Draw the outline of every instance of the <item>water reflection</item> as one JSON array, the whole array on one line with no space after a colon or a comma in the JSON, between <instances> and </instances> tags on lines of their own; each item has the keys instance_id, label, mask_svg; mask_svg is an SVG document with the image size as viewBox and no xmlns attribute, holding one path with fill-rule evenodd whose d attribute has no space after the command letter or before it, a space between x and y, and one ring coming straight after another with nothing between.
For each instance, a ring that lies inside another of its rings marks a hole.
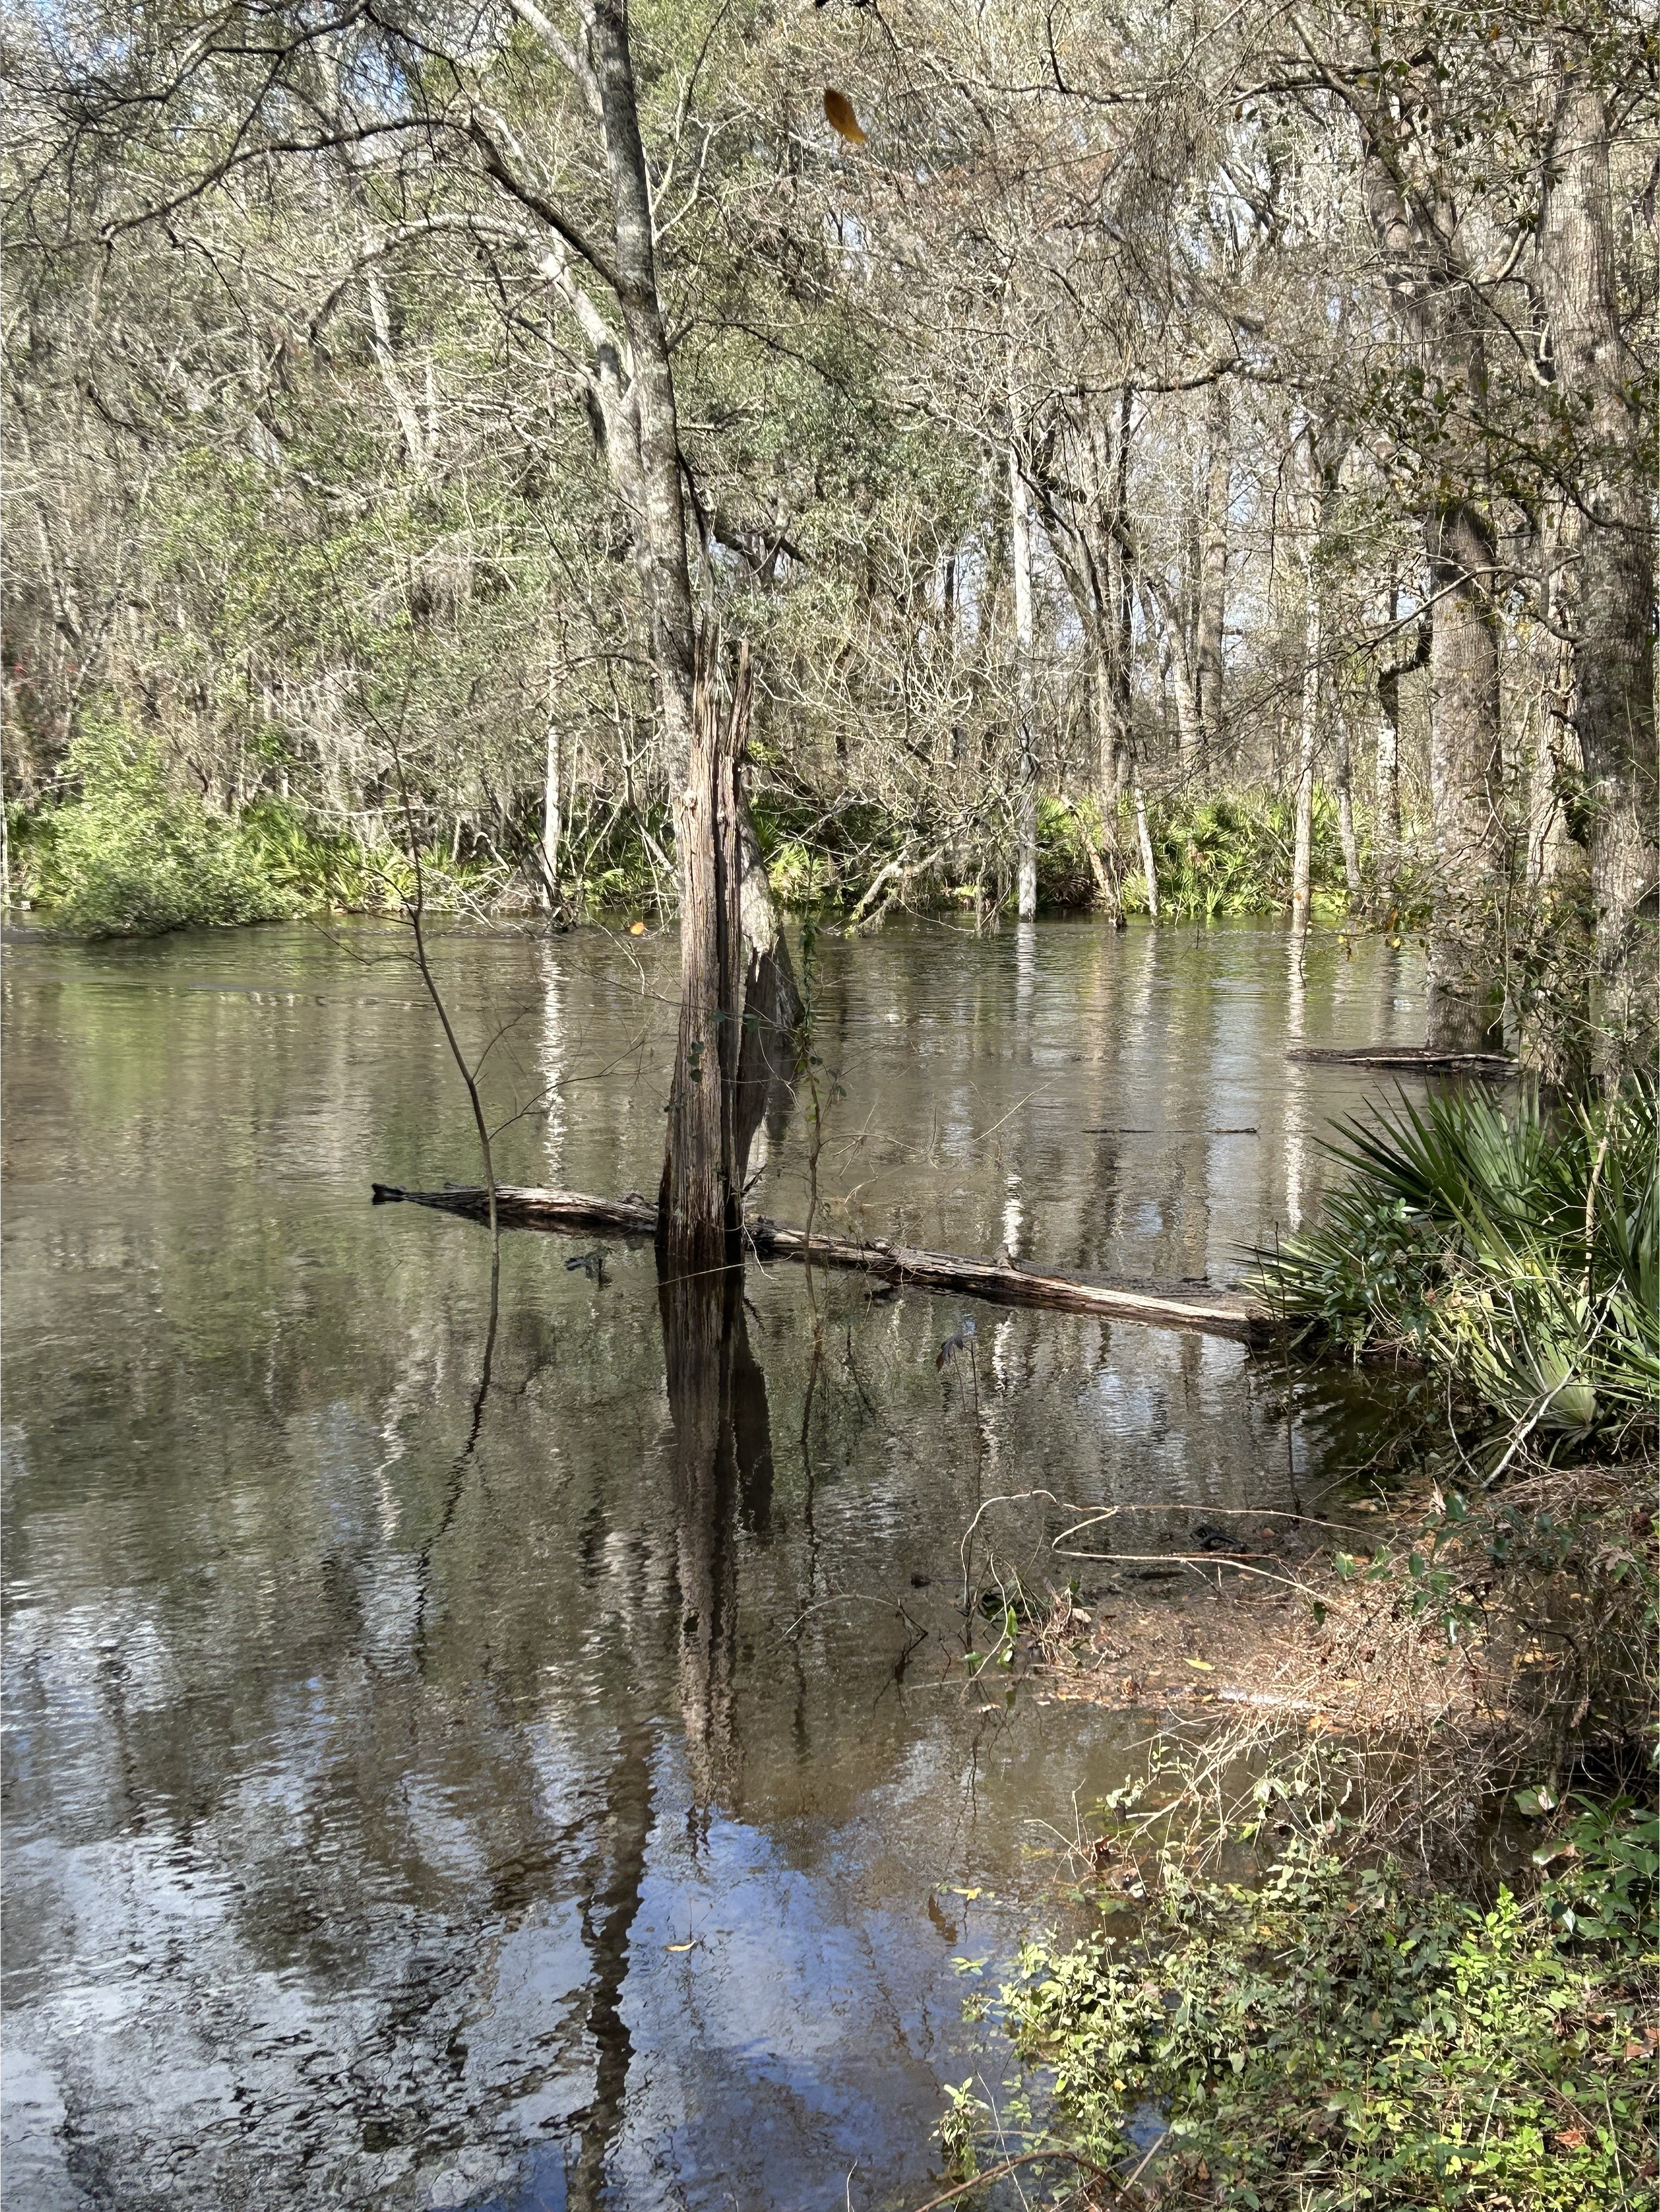
<instances>
[{"instance_id":1,"label":"water reflection","mask_svg":"<svg viewBox=\"0 0 1660 2212\"><path fill-rule=\"evenodd\" d=\"M1115 1510L1113 1550L1177 1548L1203 1512L1317 1497L1345 1447L1235 1344L1005 1309L980 1309L973 1358L934 1367L961 1301L872 1301L858 1281L751 1267L742 1296L664 1290L648 1250L614 1246L603 1274L567 1270L568 1241L508 1237L495 1291L483 1233L438 1213L368 1206L372 1176L420 1185L468 1173L472 1144L440 1038L390 961L368 966L308 933L280 930L91 950L15 947L6 970L6 2190L26 2207L453 2206L884 2207L927 2197L940 2081L1001 2064L962 2022L953 1950L996 1960L1049 1897L1042 1838L1136 1756L1136 1721L987 1694L962 1668L966 1528L970 1598L989 1559L1034 1575L1096 1571L1050 1553L1073 1507ZM1241 1248L1318 1196L1320 1121L1359 1102L1365 1079L1283 1059L1294 1023L1315 1042L1352 1043L1415 1023L1411 969L1313 939L1297 1001L1279 935L1037 927L982 938L930 928L820 945L815 1034L838 1085L819 1166L829 1218L982 1252L1008 1236L1031 1255L1147 1279L1227 1278ZM655 1187L670 942L624 950L586 937L440 941L453 1003L482 1037L528 1007L491 1060L502 1115L544 1099L502 1134L503 1175L606 1191ZM800 1123L779 1085L755 1151L756 1202L782 1220L806 1212Z\"/></svg>"},{"instance_id":2,"label":"water reflection","mask_svg":"<svg viewBox=\"0 0 1660 2212\"><path fill-rule=\"evenodd\" d=\"M737 1626L736 1534L739 1497L759 1502L761 1522L767 1519L773 1477L765 1381L749 1346L740 1271L708 1279L660 1281L666 1388L674 1436L672 1488L681 1609L679 1680L695 1816L704 1814L717 1800L733 1802L738 1780L732 1718Z\"/></svg>"}]
</instances>

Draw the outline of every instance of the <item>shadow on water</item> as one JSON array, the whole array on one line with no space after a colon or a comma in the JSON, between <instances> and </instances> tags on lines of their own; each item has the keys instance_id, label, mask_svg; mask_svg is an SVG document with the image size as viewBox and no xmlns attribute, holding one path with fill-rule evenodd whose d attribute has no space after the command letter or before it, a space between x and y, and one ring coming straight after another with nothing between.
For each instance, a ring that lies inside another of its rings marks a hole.
<instances>
[{"instance_id":1,"label":"shadow on water","mask_svg":"<svg viewBox=\"0 0 1660 2212\"><path fill-rule=\"evenodd\" d=\"M423 1674L426 1668L426 1626L433 1553L453 1524L483 1432L484 1409L489 1389L500 1313L501 1247L499 1231L492 1236L486 1329L477 1382L472 1396L467 1434L450 1473L437 1524L418 1553L416 1570L417 1588L414 1635L417 1667Z\"/></svg>"}]
</instances>

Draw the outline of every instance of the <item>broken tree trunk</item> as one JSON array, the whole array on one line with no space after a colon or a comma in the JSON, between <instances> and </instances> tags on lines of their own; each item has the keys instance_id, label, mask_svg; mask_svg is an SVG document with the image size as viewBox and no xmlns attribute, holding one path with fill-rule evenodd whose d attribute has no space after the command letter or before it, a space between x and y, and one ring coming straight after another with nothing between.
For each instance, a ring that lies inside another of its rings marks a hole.
<instances>
[{"instance_id":1,"label":"broken tree trunk","mask_svg":"<svg viewBox=\"0 0 1660 2212\"><path fill-rule=\"evenodd\" d=\"M816 1266L857 1270L898 1285L968 1295L999 1304L1028 1305L1199 1332L1257 1344L1273 1340L1279 1332L1268 1311L1243 1297L1208 1291L1196 1296L1093 1283L1068 1273L872 1240L842 1238L781 1226L763 1218L751 1218L745 1226L742 1243L761 1261L808 1259ZM582 1232L597 1231L656 1237L660 1214L637 1193L618 1200L550 1189L498 1186L497 1215L503 1226ZM482 1216L488 1194L469 1188L422 1193L378 1184L372 1187L375 1204L404 1201L473 1217Z\"/></svg>"},{"instance_id":2,"label":"broken tree trunk","mask_svg":"<svg viewBox=\"0 0 1660 2212\"><path fill-rule=\"evenodd\" d=\"M738 1260L741 1216L741 1173L737 1155L734 1118L739 1058L742 855L737 789L738 760L749 711L751 679L747 645L739 652L729 710L721 712L718 642L707 629L698 636L690 756L684 787L675 794L675 824L681 889L680 934L682 999L656 1228L659 1258L673 1274L691 1275L731 1265Z\"/></svg>"}]
</instances>

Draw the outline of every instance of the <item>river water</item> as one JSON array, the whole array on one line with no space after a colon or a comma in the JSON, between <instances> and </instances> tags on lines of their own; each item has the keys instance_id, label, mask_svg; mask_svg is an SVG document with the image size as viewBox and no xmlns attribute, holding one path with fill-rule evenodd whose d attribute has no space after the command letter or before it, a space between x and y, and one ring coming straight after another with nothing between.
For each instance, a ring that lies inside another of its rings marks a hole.
<instances>
[{"instance_id":1,"label":"river water","mask_svg":"<svg viewBox=\"0 0 1660 2212\"><path fill-rule=\"evenodd\" d=\"M727 1455L700 1483L677 1454L651 1254L617 1245L596 1282L556 1236L505 1237L494 1329L486 1235L453 1216L368 1202L372 1178L416 1188L477 1178L465 1102L394 929L293 927L88 948L28 941L8 948L5 1001L5 2172L8 2212L89 2207L896 2208L930 2195L942 2082L1002 2092L1005 2054L961 2018L967 1960L992 1980L1022 1931L1058 1911L1059 1838L1137 1761L1149 1719L1054 1701L964 1665L964 1531L980 1511L967 1579L1018 1571L1030 1587L1110 1572L1054 1544L1086 1511L1117 1507L1109 1547L1128 1555L1180 1547L1206 1510L1305 1510L1341 1480L1377 1411L1217 1339L914 1296L874 1304L852 1277L803 1272L749 1268ZM985 935L922 922L818 948L821 1224L1168 1283L1230 1280L1245 1248L1308 1215L1328 1172L1317 1137L1383 1080L1286 1060L1286 1046L1421 1036L1422 970L1377 941L1316 938L1299 975L1280 932L1041 925ZM672 939L448 935L435 953L459 1028L485 1062L502 1178L605 1193L656 1189L676 958ZM799 1223L808 1202L801 1115L777 1115L763 1139L757 1206ZM936 1347L969 1316L973 1346L936 1371Z\"/></svg>"}]
</instances>

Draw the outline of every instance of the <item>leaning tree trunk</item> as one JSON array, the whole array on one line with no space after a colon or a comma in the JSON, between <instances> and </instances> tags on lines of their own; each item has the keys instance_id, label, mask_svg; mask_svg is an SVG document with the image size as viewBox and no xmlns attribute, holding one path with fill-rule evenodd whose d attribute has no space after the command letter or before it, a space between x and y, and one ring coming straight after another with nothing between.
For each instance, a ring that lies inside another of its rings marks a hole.
<instances>
[{"instance_id":1,"label":"leaning tree trunk","mask_svg":"<svg viewBox=\"0 0 1660 2212\"><path fill-rule=\"evenodd\" d=\"M734 1112L739 1060L742 857L737 782L738 762L751 702L748 647L740 648L729 712L721 714L718 647L707 632L697 639L690 759L673 805L680 879L681 1006L656 1231L658 1255L665 1272L688 1278L738 1262L741 1227L741 1176L737 1158Z\"/></svg>"},{"instance_id":2,"label":"leaning tree trunk","mask_svg":"<svg viewBox=\"0 0 1660 2212\"><path fill-rule=\"evenodd\" d=\"M1596 1052L1605 1073L1614 1072L1653 1015L1652 946L1643 958L1641 908L1653 899L1657 877L1657 784L1653 617L1655 574L1650 472L1644 461L1643 384L1623 337L1617 293L1606 100L1587 56L1562 42L1556 49L1553 161L1539 235L1540 277L1548 314L1556 380L1554 411L1576 439L1560 505L1557 580L1573 653L1572 728L1583 769L1596 938L1596 991L1590 1012Z\"/></svg>"}]
</instances>

